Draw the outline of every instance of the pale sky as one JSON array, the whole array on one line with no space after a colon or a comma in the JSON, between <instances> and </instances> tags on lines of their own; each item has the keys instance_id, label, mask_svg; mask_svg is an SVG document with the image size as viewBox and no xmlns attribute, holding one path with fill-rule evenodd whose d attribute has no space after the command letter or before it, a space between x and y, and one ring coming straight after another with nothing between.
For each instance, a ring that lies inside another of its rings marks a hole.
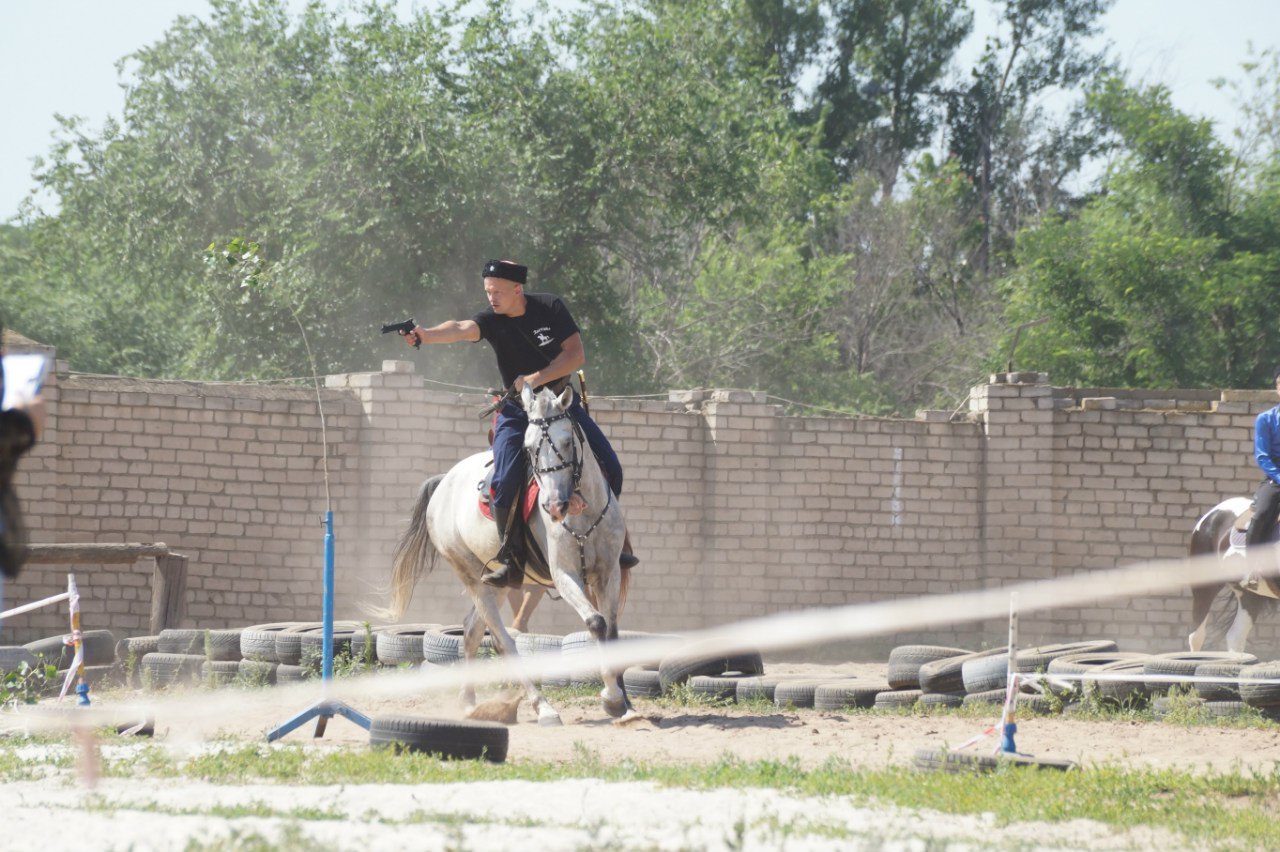
<instances>
[{"instance_id":1,"label":"pale sky","mask_svg":"<svg viewBox=\"0 0 1280 852\"><path fill-rule=\"evenodd\" d=\"M85 117L91 129L98 130L108 115L120 116L124 100L114 63L128 53L156 41L179 14L208 17L208 0L0 0L0 80L5 81L0 102L0 221L9 219L34 185L31 175L33 157L45 154L53 143L54 113ZM1175 105L1183 111L1215 120L1224 141L1235 124L1231 103L1208 82L1216 77L1241 78L1240 67L1252 39L1256 50L1280 45L1280 0L1118 0L1104 18L1104 35L1135 80L1169 86ZM993 18L988 0L973 0L976 15L975 46L990 29ZM428 0L399 0L404 10L433 4ZM296 9L304 5L302 0L291 0Z\"/></svg>"}]
</instances>

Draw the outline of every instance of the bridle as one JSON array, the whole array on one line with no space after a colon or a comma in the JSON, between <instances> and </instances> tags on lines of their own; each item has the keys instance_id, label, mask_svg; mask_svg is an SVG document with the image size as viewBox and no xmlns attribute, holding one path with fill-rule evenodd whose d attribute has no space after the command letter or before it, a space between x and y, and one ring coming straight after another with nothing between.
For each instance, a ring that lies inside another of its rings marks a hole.
<instances>
[{"instance_id":1,"label":"bridle","mask_svg":"<svg viewBox=\"0 0 1280 852\"><path fill-rule=\"evenodd\" d=\"M583 447L586 443L586 438L579 424L571 418L567 409L549 417L528 419L529 424L539 428L540 434L537 445L532 448L526 447L531 471L537 480L541 475L553 473L570 468L572 472L573 493L580 494L580 486L583 469ZM612 488L606 484L606 503L600 514L583 533L579 533L567 525L569 514L560 520L560 524L575 540L579 547L580 573L585 575L586 567L585 549L587 540L603 520L613 502ZM572 427L569 458L565 457L549 434L551 425L565 418L569 420ZM538 459L544 444L549 445L559 463L545 467L538 467Z\"/></svg>"}]
</instances>

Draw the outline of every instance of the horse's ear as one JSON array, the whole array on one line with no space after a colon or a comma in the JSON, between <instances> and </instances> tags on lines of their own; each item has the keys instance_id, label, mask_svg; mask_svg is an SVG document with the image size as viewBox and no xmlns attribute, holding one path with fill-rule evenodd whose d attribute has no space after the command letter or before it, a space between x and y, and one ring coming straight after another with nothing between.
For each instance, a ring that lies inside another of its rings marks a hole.
<instances>
[{"instance_id":1,"label":"horse's ear","mask_svg":"<svg viewBox=\"0 0 1280 852\"><path fill-rule=\"evenodd\" d=\"M527 383L522 387L521 396L522 404L526 412L531 411L532 403L534 399L534 394L532 389Z\"/></svg>"},{"instance_id":2,"label":"horse's ear","mask_svg":"<svg viewBox=\"0 0 1280 852\"><path fill-rule=\"evenodd\" d=\"M573 397L571 387L567 387L560 395L558 399L558 404L562 409L566 409L571 405Z\"/></svg>"}]
</instances>

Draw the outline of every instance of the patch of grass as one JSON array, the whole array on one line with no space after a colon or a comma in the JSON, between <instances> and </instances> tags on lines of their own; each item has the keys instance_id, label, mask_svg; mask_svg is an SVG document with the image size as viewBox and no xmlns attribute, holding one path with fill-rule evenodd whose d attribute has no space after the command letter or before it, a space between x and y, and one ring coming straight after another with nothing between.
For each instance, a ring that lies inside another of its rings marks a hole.
<instances>
[{"instance_id":1,"label":"patch of grass","mask_svg":"<svg viewBox=\"0 0 1280 852\"><path fill-rule=\"evenodd\" d=\"M806 768L796 760L743 761L727 755L706 764L657 764L636 760L606 761L599 753L579 744L569 763L512 760L502 765L476 761L446 761L412 752L397 755L390 750L308 750L299 745L239 744L187 759L159 744L144 746L125 757L103 758L103 774L112 777L196 779L217 784L263 783L333 785L455 783L504 780L538 781L590 778L607 782L646 781L680 789L768 788L808 797L847 797L860 804L928 809L957 814L991 813L998 824L1037 821L1056 823L1085 817L1123 831L1144 826L1177 833L1191 842L1240 848L1275 848L1278 834L1274 814L1280 805L1280 763L1269 771L1194 774L1179 770L1127 769L1109 764L1066 773L1005 767L985 775L918 772L898 766L875 770L855 769L844 760L832 760L816 768ZM52 762L70 774L74 750L48 759L23 760L16 747L34 744L31 738L0 739L0 782L31 777L34 771L49 772ZM320 820L332 818L320 810L283 814L290 819ZM840 827L816 824L799 830L829 835ZM255 816L251 807L219 815ZM212 845L209 849L256 848L250 845ZM598 698L591 689L580 698L593 702ZM68 744L70 740L51 738L45 742ZM1123 711L1107 710L1115 719Z\"/></svg>"}]
</instances>

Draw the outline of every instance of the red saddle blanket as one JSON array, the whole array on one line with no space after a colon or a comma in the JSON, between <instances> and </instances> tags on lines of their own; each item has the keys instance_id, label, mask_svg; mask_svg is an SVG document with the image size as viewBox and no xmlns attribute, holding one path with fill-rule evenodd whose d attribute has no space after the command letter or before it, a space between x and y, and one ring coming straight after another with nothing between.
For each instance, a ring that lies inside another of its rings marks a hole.
<instances>
[{"instance_id":1,"label":"red saddle blanket","mask_svg":"<svg viewBox=\"0 0 1280 852\"><path fill-rule=\"evenodd\" d=\"M536 479L527 483L524 493L522 504L521 518L527 523L537 502L540 491ZM484 517L493 520L493 515L491 505L491 492L488 488L480 490L478 501L479 510Z\"/></svg>"}]
</instances>

